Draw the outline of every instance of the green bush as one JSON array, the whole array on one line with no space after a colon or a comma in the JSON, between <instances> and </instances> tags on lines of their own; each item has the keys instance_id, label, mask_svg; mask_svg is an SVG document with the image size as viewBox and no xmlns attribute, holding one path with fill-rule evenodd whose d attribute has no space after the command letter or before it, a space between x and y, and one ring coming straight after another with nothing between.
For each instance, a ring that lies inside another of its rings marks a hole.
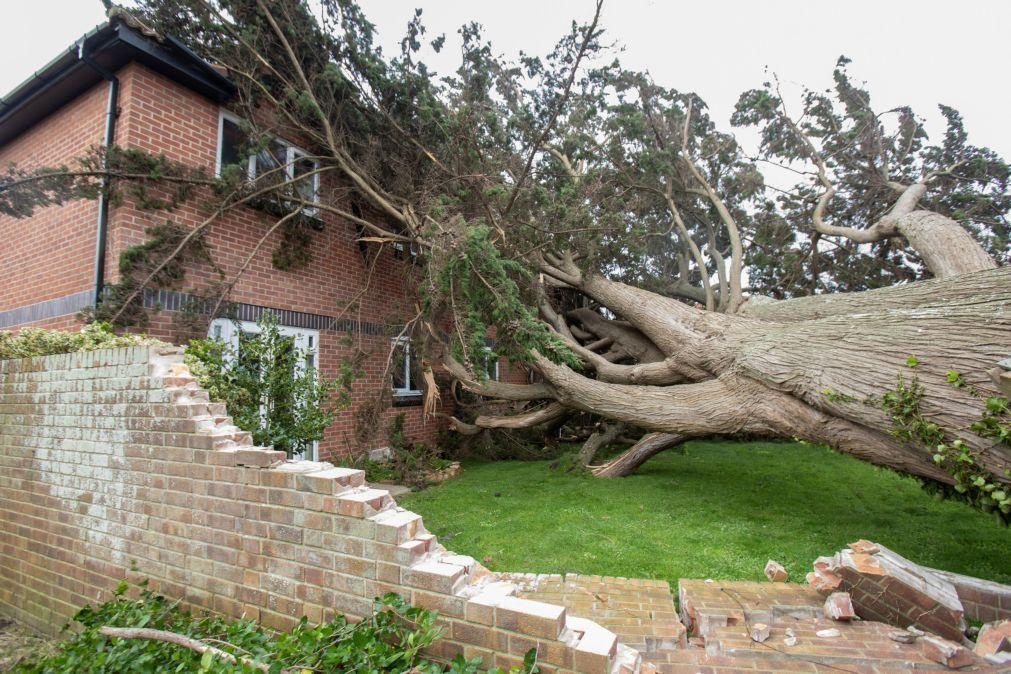
<instances>
[{"instance_id":1,"label":"green bush","mask_svg":"<svg viewBox=\"0 0 1011 674\"><path fill-rule=\"evenodd\" d=\"M22 329L19 334L8 331L0 331L0 360L40 356L153 344L163 344L158 340L145 335L129 334L117 335L108 323L96 322L84 326L79 332L75 332L27 327Z\"/></svg>"},{"instance_id":2,"label":"green bush","mask_svg":"<svg viewBox=\"0 0 1011 674\"><path fill-rule=\"evenodd\" d=\"M195 377L213 400L225 403L237 427L252 433L254 442L288 452L289 456L307 449L312 442L320 440L337 412L350 404L350 387L357 374L348 361L342 365L339 377L332 379L320 376L316 368L306 365L306 352L295 347L291 337L281 334L274 316L268 311L258 323L259 334L241 335L238 350L216 338L191 340L186 350L185 359Z\"/></svg>"},{"instance_id":3,"label":"green bush","mask_svg":"<svg viewBox=\"0 0 1011 674\"><path fill-rule=\"evenodd\" d=\"M357 673L415 672L419 674L467 674L479 671L480 659L465 661L461 656L446 666L421 659L420 652L441 637L444 629L435 624L436 612L410 607L394 593L377 600L372 616L354 623L342 616L315 626L303 620L289 632L275 633L247 619L230 621L217 617L192 614L149 590L142 581L138 599L127 599L128 584L124 581L116 588L114 599L96 607L86 606L73 617L78 629L51 655L17 666L17 674L148 674L152 672L253 673L265 666L270 672ZM163 630L198 640L237 657L235 664L209 652L202 654L181 645L147 639L126 639L100 634L102 626ZM537 671L532 651L523 672L531 674Z\"/></svg>"}]
</instances>

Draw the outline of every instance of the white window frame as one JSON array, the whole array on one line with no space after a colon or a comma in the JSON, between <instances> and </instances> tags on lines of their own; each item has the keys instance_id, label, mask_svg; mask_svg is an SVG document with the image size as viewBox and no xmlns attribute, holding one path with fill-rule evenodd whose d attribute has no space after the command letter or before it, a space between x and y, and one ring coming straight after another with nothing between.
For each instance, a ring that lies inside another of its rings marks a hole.
<instances>
[{"instance_id":1,"label":"white window frame","mask_svg":"<svg viewBox=\"0 0 1011 674\"><path fill-rule=\"evenodd\" d=\"M492 368L487 368L486 373L490 380L497 382L500 381L500 374L499 363L500 359L496 358L493 364L494 365L493 372L491 372ZM489 347L485 347L486 354L490 356L492 353L492 349Z\"/></svg>"},{"instance_id":2,"label":"white window frame","mask_svg":"<svg viewBox=\"0 0 1011 674\"><path fill-rule=\"evenodd\" d=\"M239 333L258 334L262 332L257 322L231 320L226 318L218 318L209 323L208 336L221 341L231 346L231 352L227 357L232 358L238 357L239 341ZM278 325L277 329L279 334L292 337L296 348L301 352L312 356L313 366L319 372L319 331L288 326ZM319 453L319 441L314 441L308 451L294 454L292 460L301 460L318 461ZM306 364L305 359L299 359L296 363L296 368L298 372L304 371Z\"/></svg>"},{"instance_id":3,"label":"white window frame","mask_svg":"<svg viewBox=\"0 0 1011 674\"><path fill-rule=\"evenodd\" d=\"M408 388L400 388L392 387L392 380L391 385L394 397L405 397L421 395L424 391L410 387L417 384L413 379L411 371L412 353L411 341L409 337L394 337L391 341L391 356L398 347L403 346L405 355L404 362L404 379L408 384Z\"/></svg>"},{"instance_id":4,"label":"white window frame","mask_svg":"<svg viewBox=\"0 0 1011 674\"><path fill-rule=\"evenodd\" d=\"M222 167L222 157L224 126L226 120L242 128L243 119L225 110L219 110L218 131L216 153L215 176L220 178ZM285 170L288 180L295 180L295 164L298 158L312 156L307 151L281 138L275 138L276 141L285 147ZM247 161L247 174L250 181L255 180L257 176L256 165L257 154L251 154ZM318 203L320 188L320 175L317 171L311 176L313 192L312 203ZM315 216L320 212L318 208L306 206L302 210L306 215ZM315 171L319 169L319 162L314 159L308 159L312 162Z\"/></svg>"}]
</instances>

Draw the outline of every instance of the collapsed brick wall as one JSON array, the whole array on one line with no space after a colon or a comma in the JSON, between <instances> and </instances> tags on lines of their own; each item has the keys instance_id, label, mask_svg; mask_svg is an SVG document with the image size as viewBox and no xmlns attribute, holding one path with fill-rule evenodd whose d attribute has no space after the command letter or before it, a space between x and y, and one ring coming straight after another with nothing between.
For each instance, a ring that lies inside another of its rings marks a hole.
<instances>
[{"instance_id":1,"label":"collapsed brick wall","mask_svg":"<svg viewBox=\"0 0 1011 674\"><path fill-rule=\"evenodd\" d=\"M0 362L0 612L52 633L85 603L105 600L118 581L127 576L148 578L155 589L199 609L254 618L273 628L289 628L303 616L318 622L339 613L360 617L372 611L372 598L394 590L414 604L439 610L446 633L431 655L442 658L483 656L486 667L518 665L527 649L537 648L544 671L633 672L639 668L638 653L620 646L614 634L590 621L570 617L563 606L517 598L517 588L467 557L448 553L424 527L420 516L397 507L387 492L363 486L364 473L323 463L288 463L281 452L251 446L249 435L233 426L222 405L210 402L185 370L179 348L137 347Z\"/></svg>"}]
</instances>

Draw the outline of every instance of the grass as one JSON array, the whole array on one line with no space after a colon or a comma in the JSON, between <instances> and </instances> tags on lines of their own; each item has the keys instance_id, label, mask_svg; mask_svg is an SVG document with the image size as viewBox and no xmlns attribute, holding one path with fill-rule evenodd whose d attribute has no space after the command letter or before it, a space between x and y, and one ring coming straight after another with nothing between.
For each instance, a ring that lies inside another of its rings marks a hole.
<instances>
[{"instance_id":1,"label":"grass","mask_svg":"<svg viewBox=\"0 0 1011 674\"><path fill-rule=\"evenodd\" d=\"M784 563L795 581L801 581L817 555L830 555L852 541L866 537L922 564L1006 583L1011 582L1011 530L960 503L936 501L913 480L825 449L795 443L698 441L687 444L687 454L667 452L644 464L636 475L622 479L605 480L551 470L547 462L504 462L465 464L461 477L401 499L403 506L423 515L427 526L450 550L478 558L491 569L543 573L577 573L675 580L679 578L762 579L765 562L771 558Z\"/></svg>"}]
</instances>

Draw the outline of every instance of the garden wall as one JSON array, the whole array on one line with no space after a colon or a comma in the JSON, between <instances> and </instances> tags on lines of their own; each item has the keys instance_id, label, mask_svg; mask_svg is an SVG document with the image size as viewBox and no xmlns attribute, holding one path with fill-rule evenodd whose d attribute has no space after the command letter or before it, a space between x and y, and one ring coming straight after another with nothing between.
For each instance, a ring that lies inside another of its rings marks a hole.
<instances>
[{"instance_id":1,"label":"garden wall","mask_svg":"<svg viewBox=\"0 0 1011 674\"><path fill-rule=\"evenodd\" d=\"M179 348L148 346L0 362L0 611L44 631L58 630L84 603L104 601L122 577L149 578L155 589L199 609L253 618L275 628L290 628L302 615L319 622L338 612L360 617L372 612L372 598L394 590L414 604L439 610L447 633L431 655L447 659L458 653L484 657L485 666L518 664L527 650L536 646L543 671L635 672L639 655L618 645L614 634L589 621L567 616L564 607L516 598L516 589L468 557L448 553L425 528L420 516L397 507L387 492L363 486L364 473L323 463L286 463L283 453L252 446L249 435L233 426L222 405L210 402L183 365Z\"/></svg>"}]
</instances>

